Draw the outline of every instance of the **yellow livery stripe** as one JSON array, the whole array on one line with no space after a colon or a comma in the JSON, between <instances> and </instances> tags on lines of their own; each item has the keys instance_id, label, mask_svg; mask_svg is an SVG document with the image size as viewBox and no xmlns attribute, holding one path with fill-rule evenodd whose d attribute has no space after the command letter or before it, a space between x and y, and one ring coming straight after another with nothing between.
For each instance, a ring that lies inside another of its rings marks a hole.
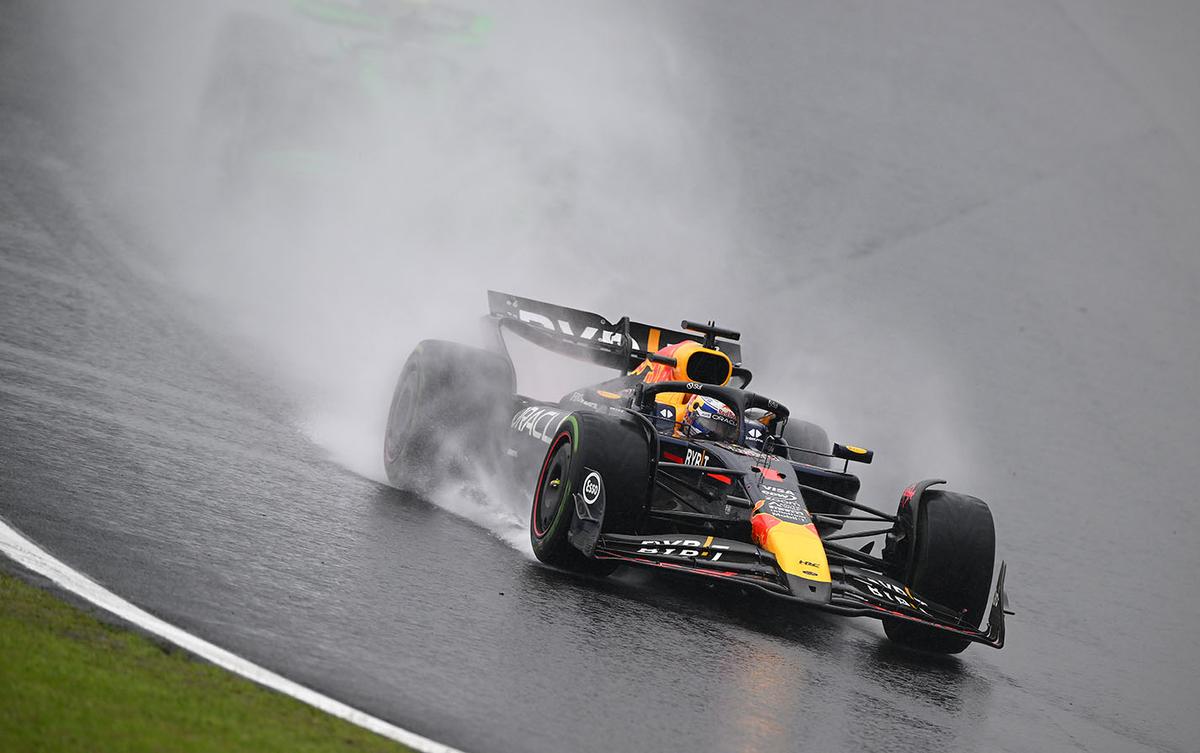
<instances>
[{"instance_id":1,"label":"yellow livery stripe","mask_svg":"<svg viewBox=\"0 0 1200 753\"><path fill-rule=\"evenodd\" d=\"M766 530L765 541L759 545L774 554L782 570L787 573L806 579L824 583L831 582L831 576L823 544L813 524L802 525L780 521Z\"/></svg>"},{"instance_id":2,"label":"yellow livery stripe","mask_svg":"<svg viewBox=\"0 0 1200 753\"><path fill-rule=\"evenodd\" d=\"M650 328L648 336L648 341L646 349L648 352L652 353L656 352L659 348L660 337L661 333L659 329L655 328Z\"/></svg>"}]
</instances>

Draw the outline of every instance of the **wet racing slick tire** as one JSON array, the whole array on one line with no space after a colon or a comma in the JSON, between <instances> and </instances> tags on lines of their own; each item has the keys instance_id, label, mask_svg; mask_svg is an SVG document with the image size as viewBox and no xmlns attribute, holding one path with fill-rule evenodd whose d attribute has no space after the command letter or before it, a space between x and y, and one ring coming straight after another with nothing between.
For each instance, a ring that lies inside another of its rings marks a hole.
<instances>
[{"instance_id":1,"label":"wet racing slick tire","mask_svg":"<svg viewBox=\"0 0 1200 753\"><path fill-rule=\"evenodd\" d=\"M393 395L384 442L384 462L389 481L395 486L420 493L431 492L440 480L450 475L492 471L499 462L499 447L510 418L515 386L511 363L498 354L448 341L426 340L419 343L406 362Z\"/></svg>"},{"instance_id":2,"label":"wet racing slick tire","mask_svg":"<svg viewBox=\"0 0 1200 753\"><path fill-rule=\"evenodd\" d=\"M825 469L829 469L832 445L825 430L815 423L791 418L784 427L783 438L787 445L802 450L788 449L787 454L789 460ZM853 508L845 503L817 494L804 493L804 500L807 507L811 512L829 515L846 515L853 512ZM827 491L852 497L857 491L857 483L852 490L835 487L831 488L822 486ZM828 523L817 523L818 530L822 535L840 530L840 525L835 528Z\"/></svg>"},{"instance_id":3,"label":"wet racing slick tire","mask_svg":"<svg viewBox=\"0 0 1200 753\"><path fill-rule=\"evenodd\" d=\"M831 452L832 446L827 433L821 426L810 422L796 419L789 419L784 428L783 436L784 440L789 446L804 449L800 450L788 450L788 458L793 461L807 464L822 468L830 468L830 458L826 456ZM802 450L812 450L826 455L813 454Z\"/></svg>"},{"instance_id":4,"label":"wet racing slick tire","mask_svg":"<svg viewBox=\"0 0 1200 753\"><path fill-rule=\"evenodd\" d=\"M916 521L912 519L912 505L901 504L897 526L912 533L913 539L908 542L907 535L890 544L884 553L896 576L915 593L928 600L962 614L965 622L978 628L988 606L995 555L995 529L990 509L982 500L968 495L942 490L926 490L921 498ZM951 654L962 652L972 641L951 633L904 620L885 618L882 623L886 634L893 642L926 651Z\"/></svg>"},{"instance_id":5,"label":"wet racing slick tire","mask_svg":"<svg viewBox=\"0 0 1200 753\"><path fill-rule=\"evenodd\" d=\"M555 432L535 485L530 517L530 535L533 551L541 562L570 571L601 576L608 575L617 567L615 562L588 558L570 540L571 522L576 516L574 496L593 472L600 476L605 500L602 529L606 533L634 533L649 505L653 463L647 429L632 419L620 419L586 411L568 414Z\"/></svg>"}]
</instances>

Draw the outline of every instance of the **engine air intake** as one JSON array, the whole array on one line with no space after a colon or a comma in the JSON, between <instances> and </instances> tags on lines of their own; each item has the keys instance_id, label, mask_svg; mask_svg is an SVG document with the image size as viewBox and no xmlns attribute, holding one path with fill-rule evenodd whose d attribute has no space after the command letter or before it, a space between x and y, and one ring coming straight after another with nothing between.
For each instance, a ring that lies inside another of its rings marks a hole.
<instances>
[{"instance_id":1,"label":"engine air intake","mask_svg":"<svg viewBox=\"0 0 1200 753\"><path fill-rule=\"evenodd\" d=\"M728 357L718 351L698 350L691 354L685 364L687 380L691 381L719 386L727 383L731 377L732 365Z\"/></svg>"}]
</instances>

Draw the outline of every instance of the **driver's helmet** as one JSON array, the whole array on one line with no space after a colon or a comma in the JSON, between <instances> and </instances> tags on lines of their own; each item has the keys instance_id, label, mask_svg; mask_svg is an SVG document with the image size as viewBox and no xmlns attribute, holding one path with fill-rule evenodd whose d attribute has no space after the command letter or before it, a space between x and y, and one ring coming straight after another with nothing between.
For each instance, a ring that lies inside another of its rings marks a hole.
<instances>
[{"instance_id":1,"label":"driver's helmet","mask_svg":"<svg viewBox=\"0 0 1200 753\"><path fill-rule=\"evenodd\" d=\"M737 441L739 428L736 413L721 401L705 396L696 396L689 402L681 427L683 435L690 438L699 438L728 442Z\"/></svg>"}]
</instances>

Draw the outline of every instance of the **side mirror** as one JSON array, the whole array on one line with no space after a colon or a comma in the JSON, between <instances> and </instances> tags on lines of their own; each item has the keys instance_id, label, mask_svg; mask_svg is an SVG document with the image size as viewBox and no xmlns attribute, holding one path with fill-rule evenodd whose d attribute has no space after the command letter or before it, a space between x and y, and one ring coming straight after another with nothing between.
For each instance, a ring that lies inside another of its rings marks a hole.
<instances>
[{"instance_id":1,"label":"side mirror","mask_svg":"<svg viewBox=\"0 0 1200 753\"><path fill-rule=\"evenodd\" d=\"M859 447L838 444L834 442L833 447L832 456L839 459L858 462L866 464L870 464L873 459L873 451Z\"/></svg>"}]
</instances>

